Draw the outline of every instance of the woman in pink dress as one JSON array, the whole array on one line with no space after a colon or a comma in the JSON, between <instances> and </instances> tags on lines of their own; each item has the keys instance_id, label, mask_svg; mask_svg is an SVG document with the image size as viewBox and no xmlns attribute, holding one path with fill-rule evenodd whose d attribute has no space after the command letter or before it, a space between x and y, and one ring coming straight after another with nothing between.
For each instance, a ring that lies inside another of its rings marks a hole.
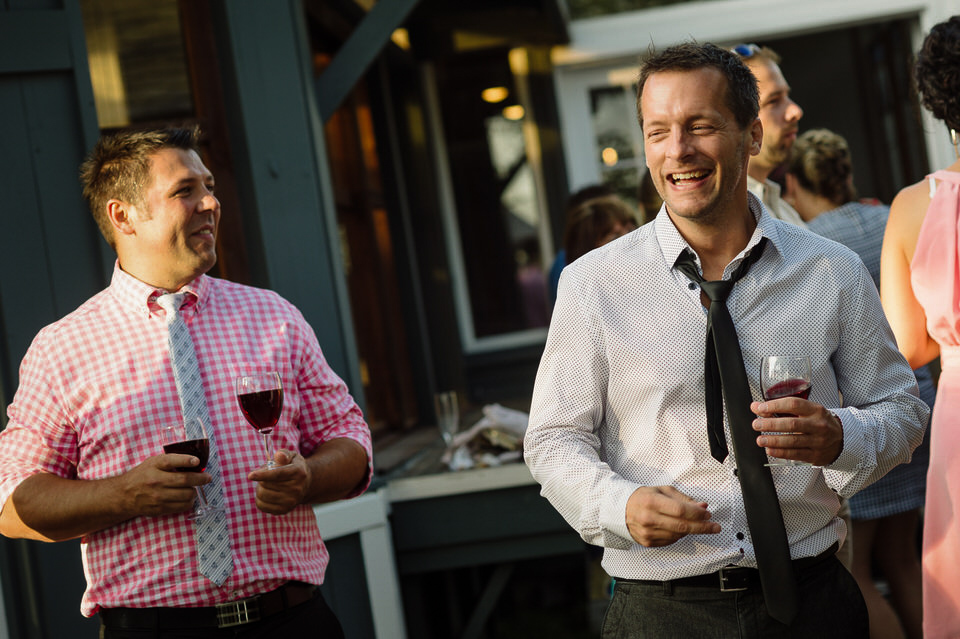
<instances>
[{"instance_id":1,"label":"woman in pink dress","mask_svg":"<svg viewBox=\"0 0 960 639\"><path fill-rule=\"evenodd\" d=\"M955 459L960 453L960 424L956 423L960 407L960 276L958 234L960 227L960 152L955 163L900 191L892 204L884 239L881 267L881 291L883 305L900 348L914 369L940 356L942 369L931 427L931 448L925 507L923 541L923 622L925 639L960 638L960 465ZM924 106L947 125L957 147L957 134L960 130L960 16L955 16L931 29L916 60L916 78Z\"/></svg>"}]
</instances>

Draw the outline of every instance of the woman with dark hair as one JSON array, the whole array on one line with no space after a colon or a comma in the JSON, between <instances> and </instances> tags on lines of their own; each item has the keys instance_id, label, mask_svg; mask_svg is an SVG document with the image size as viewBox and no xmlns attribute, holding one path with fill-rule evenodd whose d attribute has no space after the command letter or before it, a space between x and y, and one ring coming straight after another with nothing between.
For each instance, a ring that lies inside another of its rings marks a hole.
<instances>
[{"instance_id":1,"label":"woman with dark hair","mask_svg":"<svg viewBox=\"0 0 960 639\"><path fill-rule=\"evenodd\" d=\"M916 543L924 497L929 456L929 435L915 451L910 462L896 467L882 478L849 499L853 541L851 571L859 584L868 608L871 639L920 639L922 635L921 565ZM881 249L889 208L883 204L858 200L853 179L853 164L848 144L842 136L825 129L813 129L804 133L795 141L787 164L785 197L807 223L809 230L844 244L858 253L879 288ZM923 367L915 371L921 398L932 408L936 392L929 369ZM889 599L882 594L875 584L873 572L874 565L880 569L889 588Z\"/></svg>"},{"instance_id":2,"label":"woman with dark hair","mask_svg":"<svg viewBox=\"0 0 960 639\"><path fill-rule=\"evenodd\" d=\"M568 265L586 253L607 243L637 228L636 215L633 209L617 195L608 195L584 201L570 212L565 235L564 245Z\"/></svg>"},{"instance_id":3,"label":"woman with dark hair","mask_svg":"<svg viewBox=\"0 0 960 639\"><path fill-rule=\"evenodd\" d=\"M555 303L560 275L563 268L587 252L637 228L636 212L607 185L595 184L580 189L569 197L566 206L566 222L563 248L558 252L548 277L548 291L550 307Z\"/></svg>"},{"instance_id":4,"label":"woman with dark hair","mask_svg":"<svg viewBox=\"0 0 960 639\"><path fill-rule=\"evenodd\" d=\"M923 628L926 639L960 637L960 517L960 466L952 459L960 453L960 427L954 417L960 410L960 284L958 229L960 222L960 152L953 164L902 190L892 204L883 245L881 292L884 307L900 349L914 368L941 356L942 370L931 428L931 456L928 474L923 539ZM957 132L960 128L960 15L934 26L924 41L914 69L923 105L945 124L957 147Z\"/></svg>"}]
</instances>

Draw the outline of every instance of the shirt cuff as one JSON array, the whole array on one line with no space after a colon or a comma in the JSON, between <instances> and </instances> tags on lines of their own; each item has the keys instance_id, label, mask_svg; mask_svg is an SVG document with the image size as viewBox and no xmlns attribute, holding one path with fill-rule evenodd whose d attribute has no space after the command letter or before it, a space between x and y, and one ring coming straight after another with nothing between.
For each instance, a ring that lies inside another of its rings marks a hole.
<instances>
[{"instance_id":1,"label":"shirt cuff","mask_svg":"<svg viewBox=\"0 0 960 639\"><path fill-rule=\"evenodd\" d=\"M833 415L839 419L843 428L843 442L840 456L825 468L847 472L856 472L860 470L866 454L866 444L864 438L863 429L859 427L858 421L849 415L846 423L843 418L844 410L829 410Z\"/></svg>"},{"instance_id":2,"label":"shirt cuff","mask_svg":"<svg viewBox=\"0 0 960 639\"><path fill-rule=\"evenodd\" d=\"M599 514L599 524L602 531L604 546L611 547L627 548L636 543L629 532L626 522L626 509L629 498L640 486L626 481L619 481L602 501Z\"/></svg>"}]
</instances>

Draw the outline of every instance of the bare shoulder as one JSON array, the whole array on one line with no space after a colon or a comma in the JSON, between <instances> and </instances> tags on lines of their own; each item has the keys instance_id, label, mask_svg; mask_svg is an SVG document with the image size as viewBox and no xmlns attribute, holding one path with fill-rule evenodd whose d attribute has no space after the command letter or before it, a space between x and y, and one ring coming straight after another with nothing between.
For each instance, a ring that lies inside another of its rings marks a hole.
<instances>
[{"instance_id":1,"label":"bare shoulder","mask_svg":"<svg viewBox=\"0 0 960 639\"><path fill-rule=\"evenodd\" d=\"M891 204L884 241L887 249L899 248L905 256L908 262L912 257L923 221L930 203L930 188L928 179L923 180L901 189Z\"/></svg>"},{"instance_id":2,"label":"bare shoulder","mask_svg":"<svg viewBox=\"0 0 960 639\"><path fill-rule=\"evenodd\" d=\"M889 224L904 225L908 227L914 224L918 226L922 221L930 202L930 191L929 180L925 179L900 190L891 205Z\"/></svg>"}]
</instances>

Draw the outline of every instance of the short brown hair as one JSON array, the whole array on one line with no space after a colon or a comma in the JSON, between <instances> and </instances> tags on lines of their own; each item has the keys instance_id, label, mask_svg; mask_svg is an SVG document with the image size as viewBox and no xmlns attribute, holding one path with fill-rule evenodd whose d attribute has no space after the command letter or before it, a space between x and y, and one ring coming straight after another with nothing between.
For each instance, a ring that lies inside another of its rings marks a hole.
<instances>
[{"instance_id":1,"label":"short brown hair","mask_svg":"<svg viewBox=\"0 0 960 639\"><path fill-rule=\"evenodd\" d=\"M641 100L646 81L655 73L693 71L705 68L712 68L717 70L725 77L727 86L725 100L740 128L745 129L756 119L759 112L759 91L756 77L737 54L709 43L687 42L667 48L659 53L652 53L641 65L638 77L637 92L637 111L639 124L643 129L643 115L641 107Z\"/></svg>"},{"instance_id":2,"label":"short brown hair","mask_svg":"<svg viewBox=\"0 0 960 639\"><path fill-rule=\"evenodd\" d=\"M126 129L101 137L81 166L80 175L84 197L101 232L109 244L115 248L112 226L106 212L106 204L111 199L118 199L141 207L150 169L150 156L163 148L175 148L199 152L199 126L183 128Z\"/></svg>"}]
</instances>

